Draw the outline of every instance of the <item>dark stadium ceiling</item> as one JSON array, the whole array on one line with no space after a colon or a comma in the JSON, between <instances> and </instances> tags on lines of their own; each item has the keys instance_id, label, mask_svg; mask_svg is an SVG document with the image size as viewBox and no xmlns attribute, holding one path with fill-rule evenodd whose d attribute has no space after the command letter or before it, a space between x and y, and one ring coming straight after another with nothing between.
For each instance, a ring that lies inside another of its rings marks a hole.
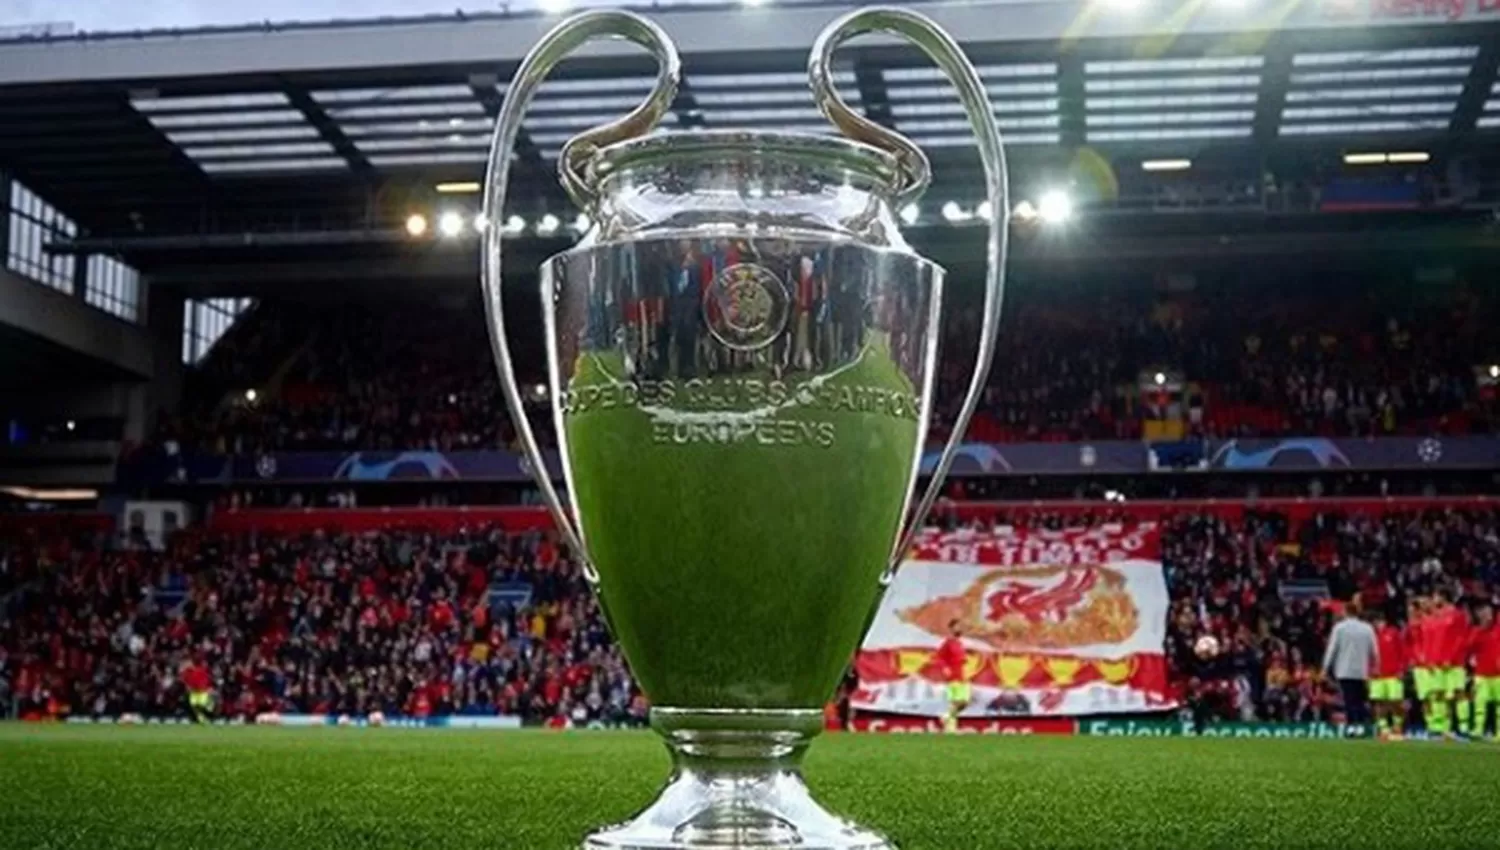
<instances>
[{"instance_id":1,"label":"dark stadium ceiling","mask_svg":"<svg viewBox=\"0 0 1500 850\"><path fill-rule=\"evenodd\" d=\"M72 38L0 44L0 165L74 218L95 238L393 229L443 181L479 179L494 119L517 59L549 21L533 16ZM999 5L934 3L923 6L958 33L983 75L1012 154L1013 183L1024 193L1028 177L1076 160L1079 149L1095 151L1128 193L1145 157L1190 157L1195 174L1254 180L1277 162L1334 163L1345 150L1417 150L1492 158L1500 148L1500 15L1419 25L1379 18L1379 2L1348 21L1304 9L1285 19L1185 19L1182 10L1156 8L1122 25L1095 5L1053 0ZM687 74L666 129L741 127L829 132L806 90L805 51L815 29L835 12L800 7L663 12L656 16L681 41ZM844 49L836 85L873 118L908 135L933 156L937 179L929 198L970 201L978 165L959 105L946 83L912 51L878 41ZM651 85L652 66L633 52L611 49L572 61L545 86L524 123L514 195L524 211L568 214L551 171L557 152L570 135L624 114Z\"/></svg>"}]
</instances>

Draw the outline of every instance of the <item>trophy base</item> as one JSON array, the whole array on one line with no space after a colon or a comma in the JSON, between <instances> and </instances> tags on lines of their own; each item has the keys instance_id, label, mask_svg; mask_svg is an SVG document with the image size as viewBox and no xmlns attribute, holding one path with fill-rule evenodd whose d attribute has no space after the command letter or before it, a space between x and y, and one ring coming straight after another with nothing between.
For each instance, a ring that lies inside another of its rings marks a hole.
<instances>
[{"instance_id":1,"label":"trophy base","mask_svg":"<svg viewBox=\"0 0 1500 850\"><path fill-rule=\"evenodd\" d=\"M800 850L895 850L884 837L834 815L813 800L801 776L800 762L810 740L823 728L821 711L692 710L652 708L652 726L666 738L675 765L667 786L654 802L629 822L596 832L585 839L582 850L741 850L794 847Z\"/></svg>"}]
</instances>

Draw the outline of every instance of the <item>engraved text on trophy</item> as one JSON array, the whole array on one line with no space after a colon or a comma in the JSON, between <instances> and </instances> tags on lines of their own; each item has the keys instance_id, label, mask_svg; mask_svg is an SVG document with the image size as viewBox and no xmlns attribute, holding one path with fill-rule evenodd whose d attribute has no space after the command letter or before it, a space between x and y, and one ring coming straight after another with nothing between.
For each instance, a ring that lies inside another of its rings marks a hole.
<instances>
[{"instance_id":1,"label":"engraved text on trophy","mask_svg":"<svg viewBox=\"0 0 1500 850\"><path fill-rule=\"evenodd\" d=\"M575 417L598 411L635 408L651 419L651 442L664 445L753 443L766 446L833 446L838 438L837 422L808 413L868 414L917 422L921 411L915 396L883 387L834 383L829 375L794 381L736 377L684 380L645 380L575 386L564 393L560 403L564 414Z\"/></svg>"}]
</instances>

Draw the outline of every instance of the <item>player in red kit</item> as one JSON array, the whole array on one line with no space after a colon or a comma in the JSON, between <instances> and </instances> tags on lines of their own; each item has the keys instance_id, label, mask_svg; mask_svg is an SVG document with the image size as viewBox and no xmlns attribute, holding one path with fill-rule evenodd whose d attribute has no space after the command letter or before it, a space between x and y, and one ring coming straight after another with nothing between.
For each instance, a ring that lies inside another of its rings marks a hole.
<instances>
[{"instance_id":1,"label":"player in red kit","mask_svg":"<svg viewBox=\"0 0 1500 850\"><path fill-rule=\"evenodd\" d=\"M1430 733L1436 731L1433 727L1433 709L1435 674L1429 654L1429 599L1420 596L1414 598L1409 606L1407 624L1405 629L1408 665L1411 670L1416 699L1422 710L1424 728Z\"/></svg>"},{"instance_id":2,"label":"player in red kit","mask_svg":"<svg viewBox=\"0 0 1500 850\"><path fill-rule=\"evenodd\" d=\"M1487 601L1481 601L1476 607L1476 625L1471 634L1471 650L1474 666L1473 698L1471 712L1476 733L1488 733L1490 740L1500 739L1500 625L1495 622L1493 606ZM1490 719L1491 707L1496 711L1492 726Z\"/></svg>"},{"instance_id":3,"label":"player in red kit","mask_svg":"<svg viewBox=\"0 0 1500 850\"><path fill-rule=\"evenodd\" d=\"M213 707L212 681L206 666L197 661L190 661L184 665L181 674L181 679L187 692L189 705L194 721L200 723L207 722Z\"/></svg>"},{"instance_id":4,"label":"player in red kit","mask_svg":"<svg viewBox=\"0 0 1500 850\"><path fill-rule=\"evenodd\" d=\"M1438 592L1432 611L1428 618L1424 638L1428 646L1429 660L1434 670L1431 706L1433 713L1429 720L1429 731L1439 731L1450 737L1455 733L1449 719L1456 713L1458 732L1466 733L1472 724L1471 705L1463 696L1466 691L1466 664L1470 642L1470 625L1467 614L1453 603L1453 594L1444 588Z\"/></svg>"},{"instance_id":5,"label":"player in red kit","mask_svg":"<svg viewBox=\"0 0 1500 850\"><path fill-rule=\"evenodd\" d=\"M965 709L971 700L971 687L965 676L966 651L961 640L960 621L956 619L949 622L950 635L940 646L937 652L937 659L947 682L946 692L948 707L944 719L944 732L957 732L959 714Z\"/></svg>"},{"instance_id":6,"label":"player in red kit","mask_svg":"<svg viewBox=\"0 0 1500 850\"><path fill-rule=\"evenodd\" d=\"M1370 698L1374 704L1377 727L1382 737L1399 737L1403 731L1404 703L1403 679L1407 666L1406 637L1401 630L1389 623L1383 611L1377 607L1372 614L1376 632L1378 660L1369 687Z\"/></svg>"}]
</instances>

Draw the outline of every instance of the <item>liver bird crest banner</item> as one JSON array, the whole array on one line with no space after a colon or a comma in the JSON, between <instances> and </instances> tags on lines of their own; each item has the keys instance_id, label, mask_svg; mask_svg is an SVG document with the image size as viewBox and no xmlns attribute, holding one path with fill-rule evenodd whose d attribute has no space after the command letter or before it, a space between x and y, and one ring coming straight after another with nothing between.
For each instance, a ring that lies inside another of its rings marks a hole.
<instances>
[{"instance_id":1,"label":"liver bird crest banner","mask_svg":"<svg viewBox=\"0 0 1500 850\"><path fill-rule=\"evenodd\" d=\"M1164 648L1169 601L1160 558L1160 531L1154 522L1066 531L999 529L924 532L889 587L855 662L860 684L851 701L856 710L935 716L946 711L948 672L935 656L953 621L958 621L967 654L962 676L970 683L972 696L963 717L1083 715L1101 713L1160 711L1177 705L1169 687Z\"/></svg>"}]
</instances>

